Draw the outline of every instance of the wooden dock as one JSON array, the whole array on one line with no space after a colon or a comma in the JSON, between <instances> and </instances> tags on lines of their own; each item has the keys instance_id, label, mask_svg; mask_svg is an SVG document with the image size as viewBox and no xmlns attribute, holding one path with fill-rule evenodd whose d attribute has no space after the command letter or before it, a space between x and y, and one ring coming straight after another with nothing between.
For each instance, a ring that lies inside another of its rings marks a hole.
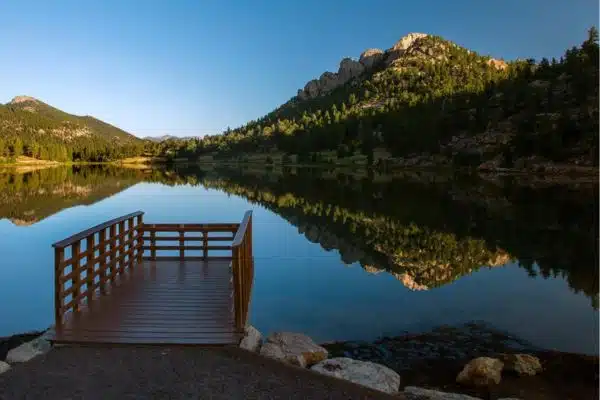
<instances>
[{"instance_id":1,"label":"wooden dock","mask_svg":"<svg viewBox=\"0 0 600 400\"><path fill-rule=\"evenodd\" d=\"M55 252L55 327L51 341L64 344L146 344L223 345L237 344L243 335L247 319L253 276L252 235L252 212L246 212L241 223L207 224L148 224L143 222L143 212L139 211L104 223L54 244Z\"/></svg>"}]
</instances>

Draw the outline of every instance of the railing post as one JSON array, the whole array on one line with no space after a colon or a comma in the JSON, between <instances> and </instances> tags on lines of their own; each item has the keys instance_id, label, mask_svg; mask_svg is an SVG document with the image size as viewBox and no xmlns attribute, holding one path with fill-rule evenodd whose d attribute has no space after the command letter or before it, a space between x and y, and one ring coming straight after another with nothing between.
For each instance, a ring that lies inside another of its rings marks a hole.
<instances>
[{"instance_id":1,"label":"railing post","mask_svg":"<svg viewBox=\"0 0 600 400\"><path fill-rule=\"evenodd\" d=\"M75 312L79 311L79 307L78 298L80 293L81 285L81 280L80 261L79 257L80 251L80 242L79 240L72 244L72 259L74 260L72 264L72 269L73 275L72 279L73 295L72 293L73 301L73 309Z\"/></svg>"},{"instance_id":2,"label":"railing post","mask_svg":"<svg viewBox=\"0 0 600 400\"><path fill-rule=\"evenodd\" d=\"M58 331L62 326L62 317L63 295L62 297L63 289L63 285L61 281L63 268L61 265L64 261L64 248L55 247L55 295L54 299L55 305L55 330Z\"/></svg>"},{"instance_id":3,"label":"railing post","mask_svg":"<svg viewBox=\"0 0 600 400\"><path fill-rule=\"evenodd\" d=\"M132 270L136 259L136 230L134 224L134 217L127 219L127 231L129 232L127 236L126 243L127 248L128 258L126 265L128 270Z\"/></svg>"},{"instance_id":4,"label":"railing post","mask_svg":"<svg viewBox=\"0 0 600 400\"><path fill-rule=\"evenodd\" d=\"M107 265L106 261L107 255L104 256L99 259L99 270L100 294L106 294L106 271ZM106 251L106 228L99 231L99 254L104 254Z\"/></svg>"},{"instance_id":5,"label":"railing post","mask_svg":"<svg viewBox=\"0 0 600 400\"><path fill-rule=\"evenodd\" d=\"M150 231L150 236L151 256L151 260L156 260L156 252L155 245L156 247L156 242L155 237L156 239L156 234L155 229L152 229L151 233ZM152 228L155 228L155 225L152 225Z\"/></svg>"},{"instance_id":6,"label":"railing post","mask_svg":"<svg viewBox=\"0 0 600 400\"><path fill-rule=\"evenodd\" d=\"M96 234L92 234L87 237L86 246L86 290L88 294L88 306L91 301L93 296L93 292L92 289L94 285L94 263L92 262L94 258L95 235Z\"/></svg>"},{"instance_id":7,"label":"railing post","mask_svg":"<svg viewBox=\"0 0 600 400\"><path fill-rule=\"evenodd\" d=\"M110 240L109 248L110 254L110 278L111 286L114 285L114 280L116 276L116 234L117 236L116 229L116 225L114 224L110 226L109 234Z\"/></svg>"},{"instance_id":8,"label":"railing post","mask_svg":"<svg viewBox=\"0 0 600 400\"><path fill-rule=\"evenodd\" d=\"M137 260L138 264L142 264L143 255L143 251L144 241L143 237L144 233L143 216L143 213L137 217L137 227L136 234L138 238L137 243Z\"/></svg>"},{"instance_id":9,"label":"railing post","mask_svg":"<svg viewBox=\"0 0 600 400\"><path fill-rule=\"evenodd\" d=\"M179 246L180 244L179 255L179 256L182 261L185 257L185 252L184 248L185 244L185 236L184 225L180 223L179 229L180 227L179 234Z\"/></svg>"},{"instance_id":10,"label":"railing post","mask_svg":"<svg viewBox=\"0 0 600 400\"><path fill-rule=\"evenodd\" d=\"M125 236L125 221L121 221L119 224L119 233L118 238L119 236L118 245L118 258L119 258L117 271L121 280L124 270L125 264L124 255L126 254L125 249L126 241Z\"/></svg>"},{"instance_id":11,"label":"railing post","mask_svg":"<svg viewBox=\"0 0 600 400\"><path fill-rule=\"evenodd\" d=\"M208 230L204 230L202 231L203 239L203 258L206 260L208 257Z\"/></svg>"}]
</instances>

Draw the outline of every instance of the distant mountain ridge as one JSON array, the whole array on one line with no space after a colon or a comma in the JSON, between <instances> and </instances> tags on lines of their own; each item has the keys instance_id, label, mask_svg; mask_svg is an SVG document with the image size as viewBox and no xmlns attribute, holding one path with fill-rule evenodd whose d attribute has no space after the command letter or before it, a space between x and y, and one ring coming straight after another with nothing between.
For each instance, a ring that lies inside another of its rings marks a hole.
<instances>
[{"instance_id":1,"label":"distant mountain ridge","mask_svg":"<svg viewBox=\"0 0 600 400\"><path fill-rule=\"evenodd\" d=\"M140 154L143 148L143 141L130 133L89 115L79 116L67 113L31 96L16 96L8 103L0 106L0 157L17 157L21 155L25 155L39 159L45 159L61 161L105 161Z\"/></svg>"}]
</instances>

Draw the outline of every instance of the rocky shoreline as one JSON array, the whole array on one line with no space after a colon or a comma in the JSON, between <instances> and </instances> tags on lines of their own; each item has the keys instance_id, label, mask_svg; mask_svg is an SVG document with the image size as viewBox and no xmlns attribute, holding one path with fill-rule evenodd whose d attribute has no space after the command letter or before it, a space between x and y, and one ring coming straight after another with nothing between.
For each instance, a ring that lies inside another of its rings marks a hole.
<instances>
[{"instance_id":1,"label":"rocky shoreline","mask_svg":"<svg viewBox=\"0 0 600 400\"><path fill-rule=\"evenodd\" d=\"M394 337L383 337L374 341L349 341L318 344L305 334L288 332L275 332L263 339L261 333L252 326L247 327L245 336L240 343L241 348L296 366L349 381L391 394L398 394L407 399L446 399L465 400L488 399L556 399L575 398L579 399L598 398L598 356L565 353L539 348L508 333L500 331L481 322L473 322L458 326L441 326L428 332ZM9 371L13 364L25 362L50 350L52 345L46 340L45 331L37 331L0 338L0 373Z\"/></svg>"}]
</instances>

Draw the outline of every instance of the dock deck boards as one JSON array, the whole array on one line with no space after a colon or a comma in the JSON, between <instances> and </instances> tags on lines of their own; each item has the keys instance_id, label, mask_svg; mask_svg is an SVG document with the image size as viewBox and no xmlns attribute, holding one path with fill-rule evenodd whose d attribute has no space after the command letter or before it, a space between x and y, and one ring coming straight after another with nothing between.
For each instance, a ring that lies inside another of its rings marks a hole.
<instances>
[{"instance_id":1,"label":"dock deck boards","mask_svg":"<svg viewBox=\"0 0 600 400\"><path fill-rule=\"evenodd\" d=\"M53 341L57 343L155 344L218 345L237 344L242 335L235 328L233 279L230 260L210 259L206 261L144 261L135 267L106 295L100 295L85 306L79 312L71 314L54 333Z\"/></svg>"}]
</instances>

